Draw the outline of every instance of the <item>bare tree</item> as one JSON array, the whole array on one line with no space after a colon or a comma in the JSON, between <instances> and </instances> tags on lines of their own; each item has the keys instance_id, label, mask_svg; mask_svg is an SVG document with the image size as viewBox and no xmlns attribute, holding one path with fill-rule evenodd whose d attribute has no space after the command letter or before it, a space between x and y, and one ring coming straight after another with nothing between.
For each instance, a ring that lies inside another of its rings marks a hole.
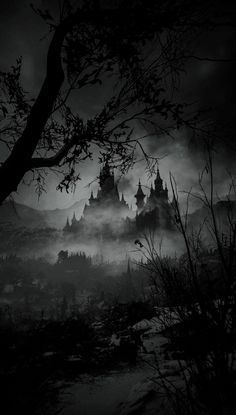
<instances>
[{"instance_id":1,"label":"bare tree","mask_svg":"<svg viewBox=\"0 0 236 415\"><path fill-rule=\"evenodd\" d=\"M153 133L167 132L170 125L179 128L184 124L191 126L195 125L194 117L184 114L184 105L175 101L173 97L173 89L177 88L179 77L186 59L190 56L189 39L200 29L217 26L217 16L213 23L207 17L211 9L208 3L198 1L191 5L185 0L179 0L173 3L167 0L155 1L134 0L129 2L119 0L112 5L102 1L86 1L76 8L66 1L61 5L59 22L56 23L49 11L34 9L48 24L52 37L48 51L46 73L42 86L37 97L33 100L23 89L20 82L21 59L7 72L0 72L0 87L1 91L0 110L0 142L8 151L8 156L0 165L0 204L16 189L27 172L32 172L40 191L43 181L44 169L60 168L63 176L58 188L69 190L70 186L78 179L77 165L88 158L92 158L94 145L100 149L101 160L107 157L115 164L125 170L134 162L137 146L141 149L145 158L148 158L136 129L138 123L151 126ZM71 102L71 96L86 87L102 88L109 77L113 84L112 92L100 111L88 120L82 119Z\"/></svg>"},{"instance_id":2,"label":"bare tree","mask_svg":"<svg viewBox=\"0 0 236 415\"><path fill-rule=\"evenodd\" d=\"M189 222L188 205L185 214L182 214L178 197L178 190L174 179L171 175L171 182L173 197L173 207L176 226L183 239L185 247L185 254L177 258L172 259L164 257L156 250L154 238L146 237L141 250L146 259L142 266L147 269L152 277L153 293L158 306L160 322L168 334L172 348L179 354L179 369L181 374L187 373L184 392L177 389L175 384L171 384L161 373L158 364L157 369L163 383L173 402L175 413L180 414L190 413L225 414L232 415L235 411L235 354L236 350L235 335L236 331L235 308L236 303L235 288L235 270L236 230L235 213L232 209L231 197L235 198L234 188L234 181L231 185L224 220L225 229L223 234L215 203L216 198L212 148L208 144L206 166L199 178L200 193L188 193L188 198L192 197L200 199L206 210L206 217L201 225L193 228ZM208 236L207 243L202 243L202 233L206 231ZM206 175L209 180L209 188L207 191L203 180ZM181 403L180 407L175 406L181 397Z\"/></svg>"}]
</instances>

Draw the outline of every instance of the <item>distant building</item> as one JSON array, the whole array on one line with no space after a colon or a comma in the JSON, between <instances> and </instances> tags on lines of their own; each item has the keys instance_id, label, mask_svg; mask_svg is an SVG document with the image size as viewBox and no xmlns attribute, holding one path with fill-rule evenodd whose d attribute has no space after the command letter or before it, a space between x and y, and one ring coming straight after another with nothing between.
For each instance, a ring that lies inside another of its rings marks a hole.
<instances>
[{"instance_id":1,"label":"distant building","mask_svg":"<svg viewBox=\"0 0 236 415\"><path fill-rule=\"evenodd\" d=\"M144 198L145 200L145 194L144 194L142 189L140 180L139 179L138 190L135 196L134 196L136 199L137 210L137 214L140 214L142 211L145 205Z\"/></svg>"},{"instance_id":2,"label":"distant building","mask_svg":"<svg viewBox=\"0 0 236 415\"><path fill-rule=\"evenodd\" d=\"M68 218L63 232L80 235L87 238L94 237L104 239L135 236L139 232L148 229L154 230L157 229L172 229L172 223L171 206L168 200L168 191L167 186L163 187L163 183L158 169L154 184L151 188L149 196L147 196L143 193L141 182L139 181L137 193L135 195L137 208L136 213L131 209L125 199L123 194L119 194L117 183L115 181L114 173L110 168L107 162L102 169L99 176L99 188L96 198L92 192L87 204L85 206L83 212L82 217L78 220L74 211L73 217L70 223Z\"/></svg>"},{"instance_id":3,"label":"distant building","mask_svg":"<svg viewBox=\"0 0 236 415\"><path fill-rule=\"evenodd\" d=\"M143 192L141 187L141 183L139 181L138 191L135 196L137 201L137 211L136 222L137 230L152 229L150 230L160 229L173 230L172 208L169 202L167 185L163 186L163 180L161 179L159 170L158 168L154 184L154 188L152 184L151 186L150 193L147 197L146 204L144 201L145 196Z\"/></svg>"}]
</instances>

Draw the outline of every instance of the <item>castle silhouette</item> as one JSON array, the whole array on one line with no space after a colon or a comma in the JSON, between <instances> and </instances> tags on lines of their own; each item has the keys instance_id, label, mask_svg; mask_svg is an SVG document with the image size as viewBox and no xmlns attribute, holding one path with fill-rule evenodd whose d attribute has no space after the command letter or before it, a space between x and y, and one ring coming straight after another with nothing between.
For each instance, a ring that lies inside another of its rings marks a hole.
<instances>
[{"instance_id":1,"label":"castle silhouette","mask_svg":"<svg viewBox=\"0 0 236 415\"><path fill-rule=\"evenodd\" d=\"M134 237L148 230L157 230L161 229L168 230L173 230L172 211L168 198L168 191L167 186L163 187L163 182L158 168L154 184L154 188L152 184L148 195L144 194L140 180L139 180L137 193L135 194L136 202L136 211L131 209L125 199L123 193L120 196L117 184L115 180L114 173L107 162L106 162L101 171L99 177L99 189L95 198L92 191L87 205L85 205L81 219L76 219L75 211L71 223L68 218L66 224L63 230L65 234L75 234L84 238L97 238L112 239L121 237L126 238Z\"/></svg>"}]
</instances>

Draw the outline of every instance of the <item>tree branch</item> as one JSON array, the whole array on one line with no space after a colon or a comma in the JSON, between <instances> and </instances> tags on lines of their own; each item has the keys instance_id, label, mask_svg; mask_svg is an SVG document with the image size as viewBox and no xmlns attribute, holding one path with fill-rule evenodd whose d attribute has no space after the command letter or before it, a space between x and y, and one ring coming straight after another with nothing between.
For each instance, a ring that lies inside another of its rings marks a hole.
<instances>
[{"instance_id":1,"label":"tree branch","mask_svg":"<svg viewBox=\"0 0 236 415\"><path fill-rule=\"evenodd\" d=\"M50 167L57 166L63 159L68 153L68 152L76 142L75 138L74 137L66 144L53 156L47 158L41 157L36 157L31 159L30 169L45 167Z\"/></svg>"}]
</instances>

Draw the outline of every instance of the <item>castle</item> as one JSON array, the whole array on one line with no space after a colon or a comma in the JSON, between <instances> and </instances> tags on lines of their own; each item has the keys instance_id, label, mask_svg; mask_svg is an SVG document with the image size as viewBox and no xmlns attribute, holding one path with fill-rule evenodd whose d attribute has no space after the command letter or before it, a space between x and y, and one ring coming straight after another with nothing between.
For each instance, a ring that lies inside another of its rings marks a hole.
<instances>
[{"instance_id":1,"label":"castle","mask_svg":"<svg viewBox=\"0 0 236 415\"><path fill-rule=\"evenodd\" d=\"M82 216L78 221L76 218L75 211L70 224L68 219L63 230L67 234L74 234L89 238L97 238L112 239L121 237L125 238L134 237L148 229L153 230L161 229L170 230L173 228L172 221L171 206L168 199L168 191L167 186L163 187L163 181L160 176L158 168L154 184L154 188L151 184L150 194L146 196L142 188L141 182L139 181L137 193L135 194L136 202L136 211L132 210L126 201L123 194L120 196L113 172L110 167L106 162L99 175L99 188L96 198L92 192L87 204L85 205Z\"/></svg>"}]
</instances>

